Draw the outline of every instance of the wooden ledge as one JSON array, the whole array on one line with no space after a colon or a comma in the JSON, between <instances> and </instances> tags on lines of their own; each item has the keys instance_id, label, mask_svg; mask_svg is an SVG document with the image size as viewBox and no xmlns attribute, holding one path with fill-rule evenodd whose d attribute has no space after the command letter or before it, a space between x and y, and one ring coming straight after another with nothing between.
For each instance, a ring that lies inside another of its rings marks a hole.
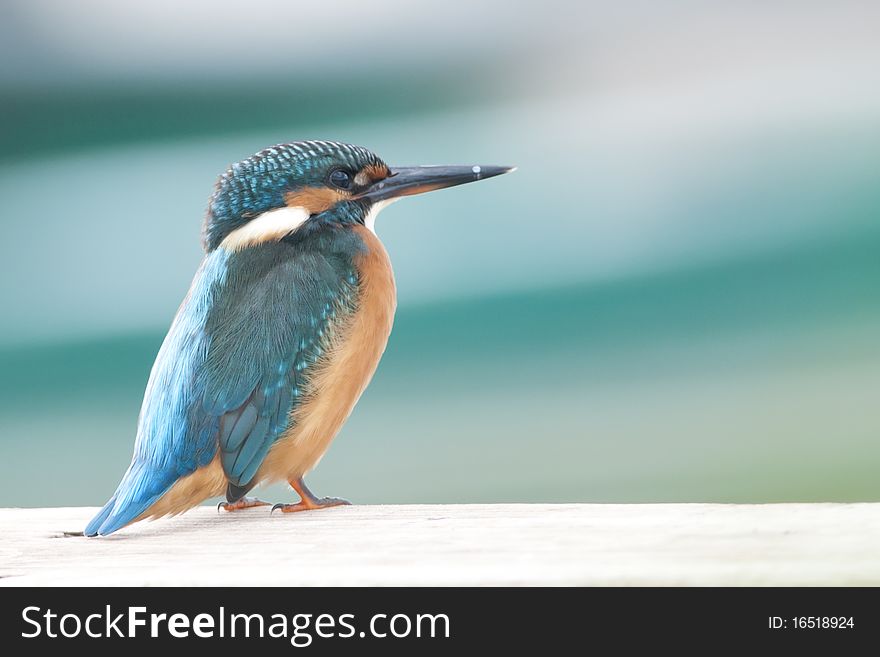
<instances>
[{"instance_id":1,"label":"wooden ledge","mask_svg":"<svg viewBox=\"0 0 880 657\"><path fill-rule=\"evenodd\" d=\"M92 539L67 534L81 531L96 508L0 509L0 585L711 585L880 585L880 503L738 505L716 504L545 504L350 506L290 515L270 514L266 507L228 514L203 506L179 517L135 525L109 537Z\"/></svg>"}]
</instances>

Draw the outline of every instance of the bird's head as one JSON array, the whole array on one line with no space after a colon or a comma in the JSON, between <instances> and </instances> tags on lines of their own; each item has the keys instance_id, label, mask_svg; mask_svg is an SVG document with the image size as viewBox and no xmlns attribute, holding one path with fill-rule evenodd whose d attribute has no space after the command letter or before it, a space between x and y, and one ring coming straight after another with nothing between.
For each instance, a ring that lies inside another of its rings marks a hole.
<instances>
[{"instance_id":1,"label":"bird's head","mask_svg":"<svg viewBox=\"0 0 880 657\"><path fill-rule=\"evenodd\" d=\"M203 233L205 249L211 251L220 246L237 249L286 236L311 219L333 222L346 226L365 225L371 229L377 212L398 198L488 178L510 171L511 167L489 166L442 166L390 167L372 152L362 147L331 141L302 141L270 147L232 166L219 177L210 202Z\"/></svg>"}]
</instances>

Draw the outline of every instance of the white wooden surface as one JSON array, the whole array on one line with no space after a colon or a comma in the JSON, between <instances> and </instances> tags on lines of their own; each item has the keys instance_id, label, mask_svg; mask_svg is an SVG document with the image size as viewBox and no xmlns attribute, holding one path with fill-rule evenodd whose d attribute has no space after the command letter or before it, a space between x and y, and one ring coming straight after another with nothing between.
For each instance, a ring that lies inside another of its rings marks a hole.
<instances>
[{"instance_id":1,"label":"white wooden surface","mask_svg":"<svg viewBox=\"0 0 880 657\"><path fill-rule=\"evenodd\" d=\"M110 537L94 539L64 535L81 530L95 508L0 509L0 585L646 585L764 585L849 584L880 585L880 504L705 505L701 504L613 505L533 505L466 505L356 506L285 515L261 508L228 514L204 506L179 517L135 525Z\"/></svg>"}]
</instances>

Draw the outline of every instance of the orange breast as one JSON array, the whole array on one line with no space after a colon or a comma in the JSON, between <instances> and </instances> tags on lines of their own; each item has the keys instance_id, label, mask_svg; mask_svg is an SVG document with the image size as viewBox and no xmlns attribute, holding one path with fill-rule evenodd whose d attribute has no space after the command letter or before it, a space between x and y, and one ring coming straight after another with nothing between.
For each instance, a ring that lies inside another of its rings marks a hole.
<instances>
[{"instance_id":1,"label":"orange breast","mask_svg":"<svg viewBox=\"0 0 880 657\"><path fill-rule=\"evenodd\" d=\"M333 335L325 357L310 380L308 399L293 412L291 429L274 444L257 474L257 479L265 481L288 480L302 476L316 465L350 414L373 375L384 351L392 326L396 303L396 290L391 264L385 249L374 233L363 227L355 227L367 247L366 252L354 261L360 275L359 297L356 310Z\"/></svg>"}]
</instances>

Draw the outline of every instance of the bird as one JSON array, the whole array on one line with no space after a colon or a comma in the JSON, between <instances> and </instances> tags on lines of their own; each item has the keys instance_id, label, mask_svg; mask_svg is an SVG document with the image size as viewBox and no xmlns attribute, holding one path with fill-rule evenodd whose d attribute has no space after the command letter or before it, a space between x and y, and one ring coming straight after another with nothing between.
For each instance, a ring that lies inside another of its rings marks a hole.
<instances>
[{"instance_id":1,"label":"bird","mask_svg":"<svg viewBox=\"0 0 880 657\"><path fill-rule=\"evenodd\" d=\"M395 281L389 256L375 232L375 218L384 207L403 197L491 178L514 170L505 166L425 166L391 167L367 148L336 141L311 140L274 145L234 164L217 178L202 229L203 260L160 348L148 380L138 421L132 460L114 493L84 530L86 536L109 535L137 521L182 513L213 497L226 496L218 507L232 512L269 503L246 495L258 484L285 481L298 495L300 501L271 508L287 513L349 504L345 499L315 496L302 478L315 467L351 413L373 375L386 348L397 305Z\"/></svg>"}]
</instances>

